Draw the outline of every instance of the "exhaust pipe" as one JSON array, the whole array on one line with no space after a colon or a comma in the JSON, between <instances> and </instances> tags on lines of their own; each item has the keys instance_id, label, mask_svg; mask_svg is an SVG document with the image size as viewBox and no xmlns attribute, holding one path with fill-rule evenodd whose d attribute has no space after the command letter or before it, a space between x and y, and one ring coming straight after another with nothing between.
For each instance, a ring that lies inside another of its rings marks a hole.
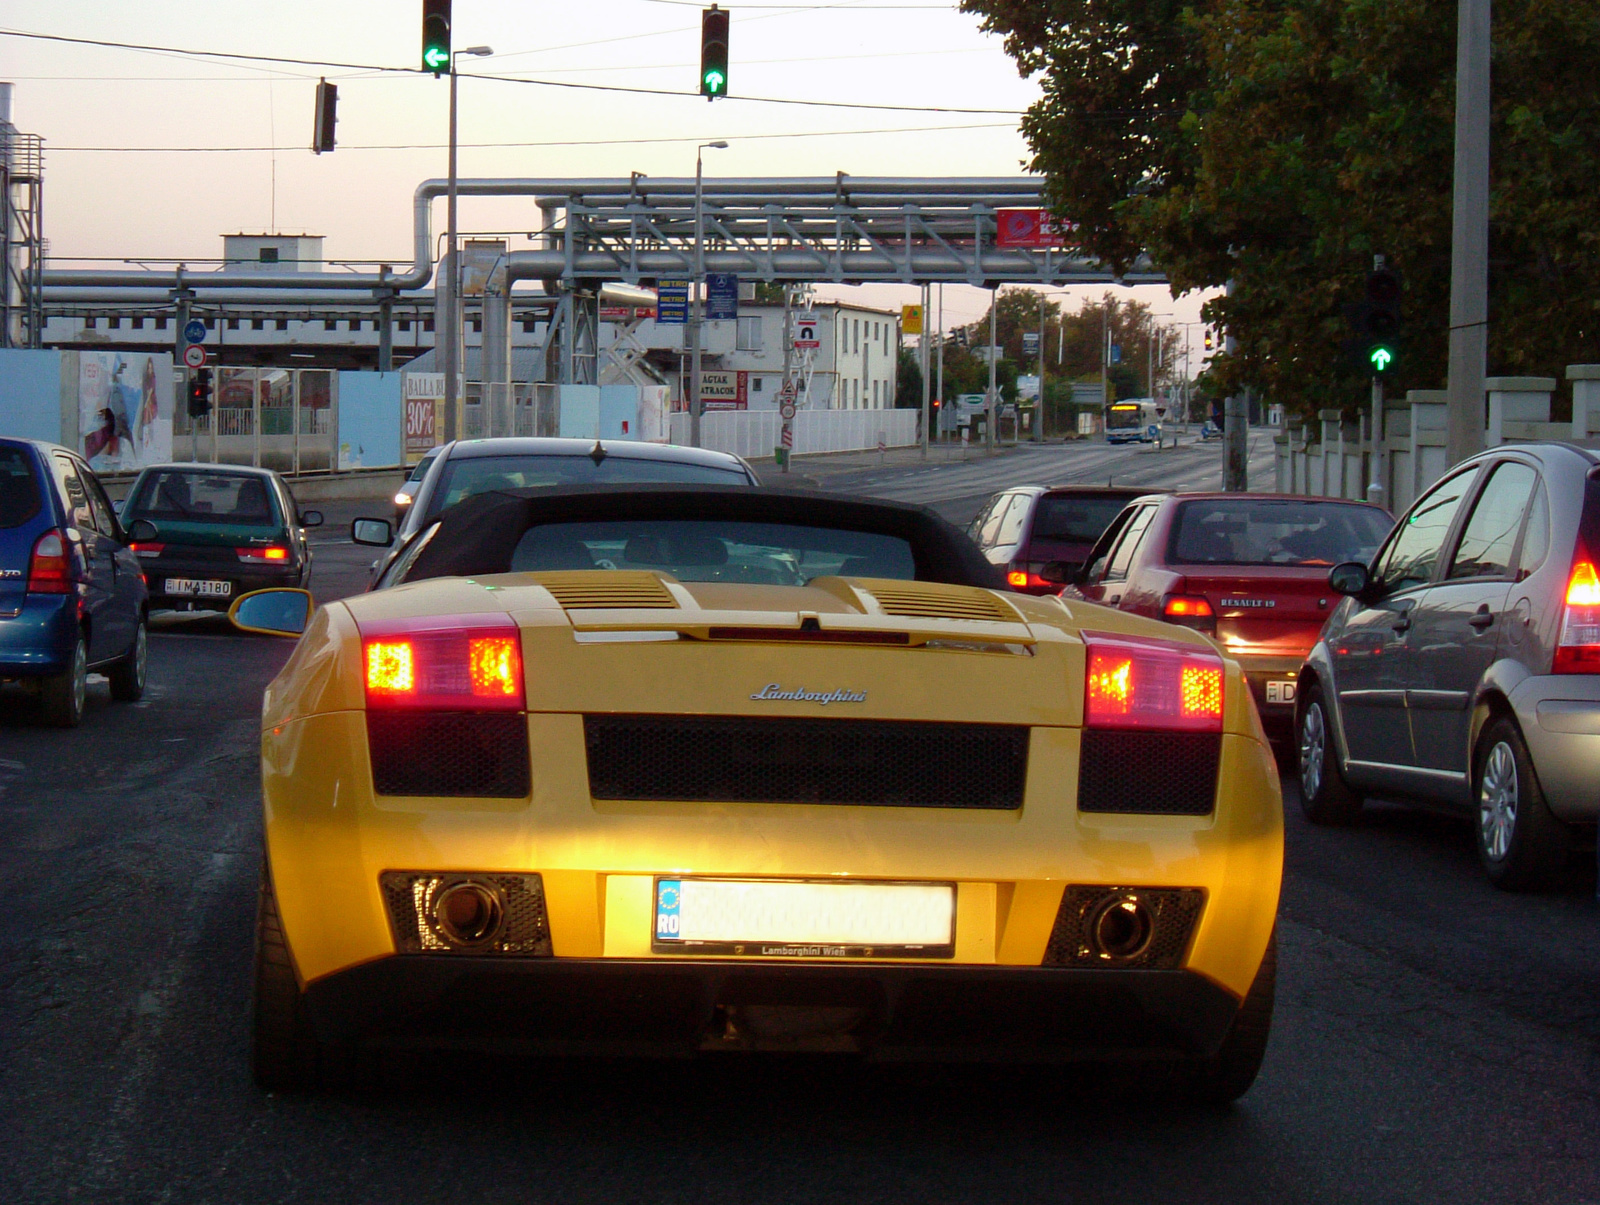
<instances>
[{"instance_id":1,"label":"exhaust pipe","mask_svg":"<svg viewBox=\"0 0 1600 1205\"><path fill-rule=\"evenodd\" d=\"M1105 962L1124 962L1137 958L1147 950L1154 934L1154 921L1148 908L1136 893L1122 892L1111 895L1094 910L1087 927L1090 943L1096 956Z\"/></svg>"},{"instance_id":2,"label":"exhaust pipe","mask_svg":"<svg viewBox=\"0 0 1600 1205\"><path fill-rule=\"evenodd\" d=\"M452 947L465 949L484 947L492 944L501 931L505 917L505 906L500 894L492 885L470 880L450 883L434 895L428 915L430 927L439 938Z\"/></svg>"}]
</instances>

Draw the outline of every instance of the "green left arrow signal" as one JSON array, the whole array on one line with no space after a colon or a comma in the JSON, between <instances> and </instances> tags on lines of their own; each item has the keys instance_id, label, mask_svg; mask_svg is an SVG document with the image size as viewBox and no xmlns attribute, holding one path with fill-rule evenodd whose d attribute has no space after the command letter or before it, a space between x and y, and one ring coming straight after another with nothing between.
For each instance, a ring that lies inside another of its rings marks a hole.
<instances>
[{"instance_id":1,"label":"green left arrow signal","mask_svg":"<svg viewBox=\"0 0 1600 1205\"><path fill-rule=\"evenodd\" d=\"M427 67L437 70L443 70L449 62L449 51L439 47L430 47L425 50L424 56L424 62Z\"/></svg>"}]
</instances>

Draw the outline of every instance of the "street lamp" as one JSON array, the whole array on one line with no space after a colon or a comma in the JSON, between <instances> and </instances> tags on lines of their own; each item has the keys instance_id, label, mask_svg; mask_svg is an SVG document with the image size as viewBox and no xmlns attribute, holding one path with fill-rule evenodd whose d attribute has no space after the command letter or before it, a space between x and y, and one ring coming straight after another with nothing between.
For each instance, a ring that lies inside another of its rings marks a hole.
<instances>
[{"instance_id":1,"label":"street lamp","mask_svg":"<svg viewBox=\"0 0 1600 1205\"><path fill-rule=\"evenodd\" d=\"M689 328L691 363L690 398L690 445L696 447L701 447L702 400L701 395L701 347L700 330L702 319L702 294L704 290L705 274L703 248L702 150L707 149L728 149L728 142L719 140L697 145L694 205L694 291Z\"/></svg>"},{"instance_id":2,"label":"street lamp","mask_svg":"<svg viewBox=\"0 0 1600 1205\"><path fill-rule=\"evenodd\" d=\"M480 45L453 51L450 59L446 260L448 264L448 278L442 291L436 282L436 296L443 291L448 297L445 315L436 315L435 346L443 336L444 354L440 357L445 379L444 442L451 442L457 438L457 379L460 369L458 362L460 351L459 329L461 308L459 294L460 277L457 254L457 80L456 59L461 55L484 57L493 54L491 47Z\"/></svg>"}]
</instances>

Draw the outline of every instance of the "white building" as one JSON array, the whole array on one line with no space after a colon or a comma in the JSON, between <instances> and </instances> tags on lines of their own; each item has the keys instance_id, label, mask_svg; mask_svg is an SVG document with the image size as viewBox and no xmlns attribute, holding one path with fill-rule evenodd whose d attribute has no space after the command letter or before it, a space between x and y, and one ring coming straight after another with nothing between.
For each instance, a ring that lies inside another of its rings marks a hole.
<instances>
[{"instance_id":1,"label":"white building","mask_svg":"<svg viewBox=\"0 0 1600 1205\"><path fill-rule=\"evenodd\" d=\"M241 234L224 236L224 271L248 271L256 273L277 273L322 272L324 236L269 234L251 235Z\"/></svg>"}]
</instances>

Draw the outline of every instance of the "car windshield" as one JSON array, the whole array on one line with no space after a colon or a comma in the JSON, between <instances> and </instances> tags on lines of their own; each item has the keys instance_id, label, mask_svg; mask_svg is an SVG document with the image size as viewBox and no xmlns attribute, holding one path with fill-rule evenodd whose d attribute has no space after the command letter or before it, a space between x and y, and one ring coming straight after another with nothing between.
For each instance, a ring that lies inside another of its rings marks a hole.
<instances>
[{"instance_id":1,"label":"car windshield","mask_svg":"<svg viewBox=\"0 0 1600 1205\"><path fill-rule=\"evenodd\" d=\"M1043 495L1038 502L1031 534L1032 538L1092 543L1097 539L1126 504L1126 499L1113 497L1057 495Z\"/></svg>"},{"instance_id":2,"label":"car windshield","mask_svg":"<svg viewBox=\"0 0 1600 1205\"><path fill-rule=\"evenodd\" d=\"M430 516L471 496L505 489L645 483L671 483L745 486L750 482L737 464L725 467L658 458L607 455L598 464L587 454L530 454L453 458L445 464L428 509Z\"/></svg>"},{"instance_id":3,"label":"car windshield","mask_svg":"<svg viewBox=\"0 0 1600 1205\"><path fill-rule=\"evenodd\" d=\"M1369 562L1392 525L1388 516L1376 508L1333 501L1245 500L1197 500L1181 504L1169 546L1168 563L1181 564L1330 566L1349 561Z\"/></svg>"},{"instance_id":4,"label":"car windshield","mask_svg":"<svg viewBox=\"0 0 1600 1205\"><path fill-rule=\"evenodd\" d=\"M138 518L198 523L263 525L279 522L265 480L259 476L183 470L154 471L145 476L123 510L124 523Z\"/></svg>"},{"instance_id":5,"label":"car windshield","mask_svg":"<svg viewBox=\"0 0 1600 1205\"><path fill-rule=\"evenodd\" d=\"M516 547L509 566L513 572L568 570L657 570L687 581L801 586L813 578L836 575L912 580L916 576L912 548L906 540L884 534L771 523L689 520L621 520L613 521L545 524L528 529Z\"/></svg>"}]
</instances>

